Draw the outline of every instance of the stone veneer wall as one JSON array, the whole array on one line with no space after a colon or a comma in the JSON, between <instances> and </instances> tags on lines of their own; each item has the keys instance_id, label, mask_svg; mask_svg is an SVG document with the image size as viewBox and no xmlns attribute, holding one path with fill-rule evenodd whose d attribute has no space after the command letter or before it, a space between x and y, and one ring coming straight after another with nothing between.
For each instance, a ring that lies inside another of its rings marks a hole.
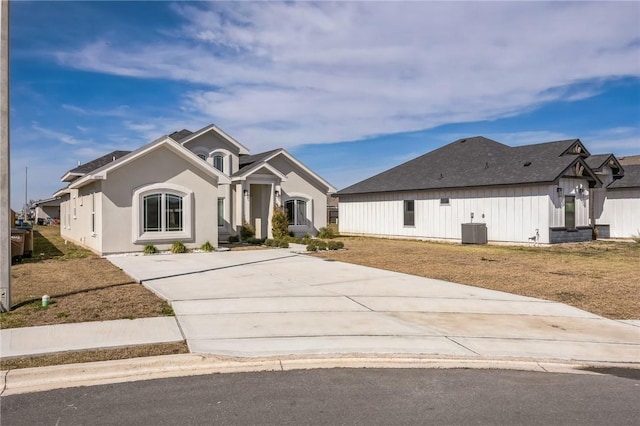
<instances>
[{"instance_id":1,"label":"stone veneer wall","mask_svg":"<svg viewBox=\"0 0 640 426\"><path fill-rule=\"evenodd\" d=\"M592 240L592 227L582 226L575 229L568 230L565 228L549 228L549 240L551 244L559 243L578 242L584 242Z\"/></svg>"}]
</instances>

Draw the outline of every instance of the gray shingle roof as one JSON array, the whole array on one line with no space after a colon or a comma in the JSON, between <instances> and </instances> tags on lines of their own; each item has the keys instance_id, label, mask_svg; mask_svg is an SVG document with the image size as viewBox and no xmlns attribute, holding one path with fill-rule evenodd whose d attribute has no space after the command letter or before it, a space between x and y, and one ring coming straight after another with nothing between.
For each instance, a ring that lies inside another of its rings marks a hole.
<instances>
[{"instance_id":1,"label":"gray shingle roof","mask_svg":"<svg viewBox=\"0 0 640 426\"><path fill-rule=\"evenodd\" d=\"M281 151L283 149L279 148L276 149L252 155L241 155L239 158L239 170L233 175L236 176L241 175L245 171L251 167L255 163L260 162L277 152Z\"/></svg>"},{"instance_id":2,"label":"gray shingle roof","mask_svg":"<svg viewBox=\"0 0 640 426\"><path fill-rule=\"evenodd\" d=\"M178 142L183 139L184 139L193 134L194 133L186 129L182 129L182 130L171 133L169 136L170 137L177 142Z\"/></svg>"},{"instance_id":3,"label":"gray shingle roof","mask_svg":"<svg viewBox=\"0 0 640 426\"><path fill-rule=\"evenodd\" d=\"M79 166L71 170L67 173L80 174L84 174L89 173L101 167L130 153L132 151L123 151L117 150L110 153L86 163Z\"/></svg>"},{"instance_id":4,"label":"gray shingle roof","mask_svg":"<svg viewBox=\"0 0 640 426\"><path fill-rule=\"evenodd\" d=\"M640 155L633 155L629 156L619 157L618 159L621 165L626 168L625 166L630 165L640 165Z\"/></svg>"},{"instance_id":5,"label":"gray shingle roof","mask_svg":"<svg viewBox=\"0 0 640 426\"><path fill-rule=\"evenodd\" d=\"M624 176L616 180L609 184L607 188L610 189L635 188L640 188L640 164L635 165L624 165Z\"/></svg>"},{"instance_id":6,"label":"gray shingle roof","mask_svg":"<svg viewBox=\"0 0 640 426\"><path fill-rule=\"evenodd\" d=\"M490 139L479 136L459 140L423 155L391 169L339 191L337 195L380 192L454 188L551 182L555 181L567 168L577 161L582 161L581 156L573 154L561 155L580 140L575 139L515 147L510 147Z\"/></svg>"},{"instance_id":7,"label":"gray shingle roof","mask_svg":"<svg viewBox=\"0 0 640 426\"><path fill-rule=\"evenodd\" d=\"M613 154L600 154L596 155L592 155L588 157L585 161L590 168L594 170L600 169L604 164L611 156Z\"/></svg>"}]
</instances>

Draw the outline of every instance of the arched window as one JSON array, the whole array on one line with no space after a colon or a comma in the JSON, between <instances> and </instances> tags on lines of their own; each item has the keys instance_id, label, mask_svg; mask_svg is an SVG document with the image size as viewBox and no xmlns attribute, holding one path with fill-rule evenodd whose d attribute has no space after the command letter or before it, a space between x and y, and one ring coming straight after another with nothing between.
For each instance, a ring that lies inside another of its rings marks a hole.
<instances>
[{"instance_id":1,"label":"arched window","mask_svg":"<svg viewBox=\"0 0 640 426\"><path fill-rule=\"evenodd\" d=\"M155 193L143 196L143 232L162 232L183 231L183 224L184 220L183 213L183 197L169 193Z\"/></svg>"},{"instance_id":2,"label":"arched window","mask_svg":"<svg viewBox=\"0 0 640 426\"><path fill-rule=\"evenodd\" d=\"M220 171L220 172L224 172L224 158L222 155L218 154L215 154L213 158L213 163L214 167Z\"/></svg>"},{"instance_id":3,"label":"arched window","mask_svg":"<svg viewBox=\"0 0 640 426\"><path fill-rule=\"evenodd\" d=\"M307 204L305 200L297 199L293 199L285 202L285 208L289 224L293 226L307 225Z\"/></svg>"},{"instance_id":4,"label":"arched window","mask_svg":"<svg viewBox=\"0 0 640 426\"><path fill-rule=\"evenodd\" d=\"M165 183L146 186L135 191L133 197L133 241L138 242L147 240L190 239L192 234L191 214L193 198L193 193L189 189L173 184Z\"/></svg>"}]
</instances>

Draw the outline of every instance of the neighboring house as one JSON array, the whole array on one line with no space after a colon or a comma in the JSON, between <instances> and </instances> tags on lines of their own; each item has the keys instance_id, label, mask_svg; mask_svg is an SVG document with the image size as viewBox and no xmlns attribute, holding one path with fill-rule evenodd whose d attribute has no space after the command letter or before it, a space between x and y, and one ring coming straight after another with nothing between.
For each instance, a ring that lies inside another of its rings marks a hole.
<instances>
[{"instance_id":1,"label":"neighboring house","mask_svg":"<svg viewBox=\"0 0 640 426\"><path fill-rule=\"evenodd\" d=\"M141 251L146 244L153 244L160 249L167 249L174 241L182 241L187 247L196 248L208 241L216 247L219 241L237 234L244 223L255 225L257 237L271 237L271 215L276 206L286 207L290 223L290 231L296 234L316 234L326 223L326 195L336 189L281 148L252 156L247 148L215 126L211 125L195 132L182 130L156 140L133 152L116 151L70 170L61 178L70 185L54 194L61 199L61 236L85 246L101 254Z\"/></svg>"},{"instance_id":2,"label":"neighboring house","mask_svg":"<svg viewBox=\"0 0 640 426\"><path fill-rule=\"evenodd\" d=\"M631 173L627 178L625 171L613 155L592 156L579 139L567 140L515 147L511 147L483 137L474 137L459 140L337 192L340 198L339 221L340 233L348 234L461 241L463 223L486 223L488 241L525 243L533 240L542 243L552 243L591 240L593 226L597 225L603 237L609 234L608 205L599 208L600 200L595 199L595 189L603 187L608 198L619 188L633 186L637 191L622 196L632 198L629 203L638 203L637 183ZM624 212L637 212L625 204ZM624 224L624 231L634 224ZM618 228L614 226L614 232L618 235Z\"/></svg>"},{"instance_id":3,"label":"neighboring house","mask_svg":"<svg viewBox=\"0 0 640 426\"><path fill-rule=\"evenodd\" d=\"M605 188L595 190L594 216L598 227L602 224L609 224L609 238L627 238L640 235L640 155L615 159L612 155L599 165L597 160L590 163L595 171L602 174L601 179ZM622 174L621 178L614 179Z\"/></svg>"},{"instance_id":4,"label":"neighboring house","mask_svg":"<svg viewBox=\"0 0 640 426\"><path fill-rule=\"evenodd\" d=\"M35 223L41 224L53 220L60 220L60 210L61 198L57 197L53 197L51 198L45 199L34 202L31 207L34 211L34 219Z\"/></svg>"}]
</instances>

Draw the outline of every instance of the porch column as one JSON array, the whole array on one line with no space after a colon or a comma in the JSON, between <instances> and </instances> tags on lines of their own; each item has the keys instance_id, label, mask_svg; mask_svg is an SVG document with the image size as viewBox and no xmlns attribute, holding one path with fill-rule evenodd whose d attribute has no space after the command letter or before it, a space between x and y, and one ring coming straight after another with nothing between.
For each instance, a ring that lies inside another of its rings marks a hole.
<instances>
[{"instance_id":1,"label":"porch column","mask_svg":"<svg viewBox=\"0 0 640 426\"><path fill-rule=\"evenodd\" d=\"M234 216L234 223L232 227L237 232L243 222L244 206L243 186L241 182L235 185L235 205L233 210Z\"/></svg>"},{"instance_id":2,"label":"porch column","mask_svg":"<svg viewBox=\"0 0 640 426\"><path fill-rule=\"evenodd\" d=\"M242 221L239 225L241 226L245 221L250 222L251 215L250 194L250 184L246 181L242 181L242 190L241 194L243 206L243 212ZM246 191L246 196L245 194Z\"/></svg>"},{"instance_id":3,"label":"porch column","mask_svg":"<svg viewBox=\"0 0 640 426\"><path fill-rule=\"evenodd\" d=\"M271 226L272 222L273 213L275 206L276 203L275 198L276 198L275 193L275 189L276 185L272 182L269 187L270 187L269 206L268 218L267 235L268 238L273 238L272 225Z\"/></svg>"}]
</instances>

